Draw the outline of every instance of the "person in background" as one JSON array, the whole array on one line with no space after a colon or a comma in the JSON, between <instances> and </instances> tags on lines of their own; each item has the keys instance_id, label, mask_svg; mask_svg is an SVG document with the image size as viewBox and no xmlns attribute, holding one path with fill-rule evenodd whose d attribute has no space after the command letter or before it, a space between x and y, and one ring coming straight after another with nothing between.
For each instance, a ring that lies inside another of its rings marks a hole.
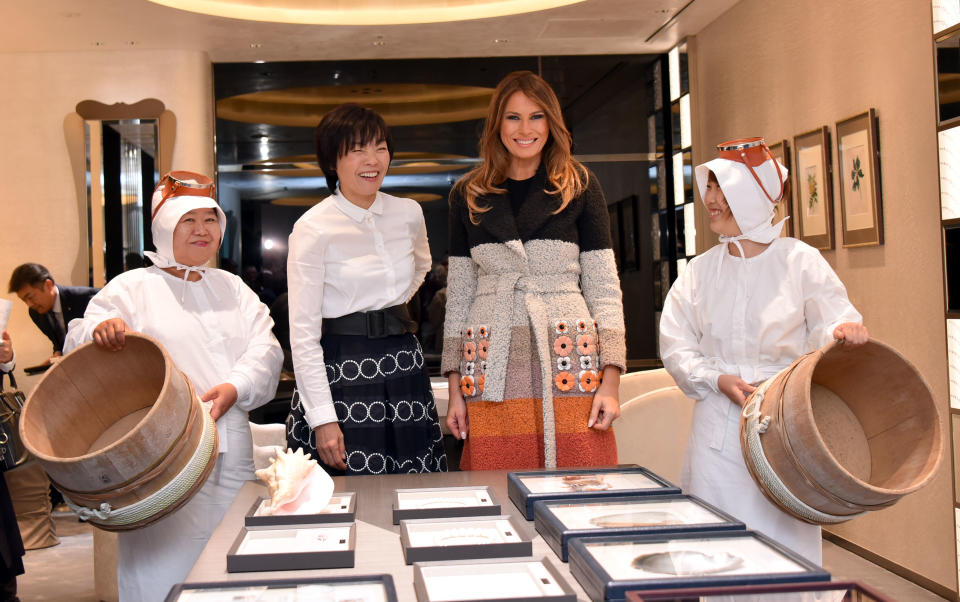
<instances>
[{"instance_id":1,"label":"person in background","mask_svg":"<svg viewBox=\"0 0 960 602\"><path fill-rule=\"evenodd\" d=\"M100 289L88 287L73 287L57 285L47 268L37 263L24 263L13 270L9 281L8 292L16 294L29 308L29 314L34 323L53 344L53 358L62 355L67 326L71 320L82 317L89 301Z\"/></svg>"},{"instance_id":2,"label":"person in background","mask_svg":"<svg viewBox=\"0 0 960 602\"><path fill-rule=\"evenodd\" d=\"M526 70L508 74L497 87L490 103L480 147L481 163L457 182L450 196L450 252L441 372L449 377L448 428L465 442L460 467L467 470L515 468L616 465L616 442L610 426L619 415L618 382L626 367L625 330L620 288L611 241L607 205L597 178L571 155L571 138L554 91L542 78Z\"/></svg>"},{"instance_id":3,"label":"person in background","mask_svg":"<svg viewBox=\"0 0 960 602\"><path fill-rule=\"evenodd\" d=\"M788 171L771 156L753 169L760 181L756 181L745 163L721 157L696 167L697 185L710 219L710 229L719 235L720 243L692 260L670 289L660 320L660 348L664 366L681 389L696 402L680 483L684 491L708 501L816 563L821 563L821 527L795 519L767 500L748 472L740 447L740 410L757 385L791 365L799 356L836 338L853 347L867 342L869 335L840 280L817 250L795 238L780 238L783 220L773 225L774 208Z\"/></svg>"},{"instance_id":4,"label":"person in background","mask_svg":"<svg viewBox=\"0 0 960 602\"><path fill-rule=\"evenodd\" d=\"M247 412L270 401L276 393L283 352L270 330L273 325L268 309L238 276L208 266L223 239L226 218L214 199L213 181L202 174L178 170L163 177L153 194L151 226L156 252L146 252L154 265L116 275L91 301L83 317L70 322L65 349L69 351L90 340L114 352L124 347L126 332L139 332L157 339L165 348L178 368L190 379L202 401L211 403L210 415L216 421L220 447L216 465L203 487L180 509L154 524L118 535L118 580L121 602L161 601L173 585L184 580L243 483L254 478L253 447Z\"/></svg>"},{"instance_id":5,"label":"person in background","mask_svg":"<svg viewBox=\"0 0 960 602\"><path fill-rule=\"evenodd\" d=\"M415 200L390 196L379 190L393 155L392 137L380 114L355 104L344 104L325 114L315 132L318 163L333 194L306 212L296 223L289 238L288 277L289 332L297 385L287 423L288 448L303 448L327 467L332 474L372 474L445 471L447 467L440 428L422 348L415 334L417 325L407 308L432 264L422 209Z\"/></svg>"},{"instance_id":6,"label":"person in background","mask_svg":"<svg viewBox=\"0 0 960 602\"><path fill-rule=\"evenodd\" d=\"M0 478L0 602L18 602L16 577L25 572L22 560L25 550L21 536L9 488L5 478ZM5 330L0 341L0 388L3 387L2 376L13 371L16 359L11 337Z\"/></svg>"}]
</instances>

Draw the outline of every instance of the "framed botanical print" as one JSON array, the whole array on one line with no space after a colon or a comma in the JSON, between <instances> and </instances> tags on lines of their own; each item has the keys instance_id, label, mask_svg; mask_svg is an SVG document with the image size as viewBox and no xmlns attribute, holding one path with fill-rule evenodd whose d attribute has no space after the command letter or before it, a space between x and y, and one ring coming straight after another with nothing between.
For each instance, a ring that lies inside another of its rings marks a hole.
<instances>
[{"instance_id":1,"label":"framed botanical print","mask_svg":"<svg viewBox=\"0 0 960 602\"><path fill-rule=\"evenodd\" d=\"M803 241L820 250L829 250L834 248L834 236L832 186L829 134L827 125L817 129L794 137L794 180L796 193L797 227L798 237Z\"/></svg>"},{"instance_id":2,"label":"framed botanical print","mask_svg":"<svg viewBox=\"0 0 960 602\"><path fill-rule=\"evenodd\" d=\"M788 175L788 180L784 183L784 189L782 199L775 205L775 216L773 222L775 224L788 217L781 232L781 237L789 237L794 235L794 223L795 219L793 209L791 180ZM776 160L786 167L789 174L791 163L789 149L789 144L786 139L769 146L769 148Z\"/></svg>"},{"instance_id":3,"label":"framed botanical print","mask_svg":"<svg viewBox=\"0 0 960 602\"><path fill-rule=\"evenodd\" d=\"M849 247L883 245L883 230L880 165L876 112L872 108L865 112L836 123L835 129L838 157L840 196L840 213L842 225L842 246Z\"/></svg>"}]
</instances>

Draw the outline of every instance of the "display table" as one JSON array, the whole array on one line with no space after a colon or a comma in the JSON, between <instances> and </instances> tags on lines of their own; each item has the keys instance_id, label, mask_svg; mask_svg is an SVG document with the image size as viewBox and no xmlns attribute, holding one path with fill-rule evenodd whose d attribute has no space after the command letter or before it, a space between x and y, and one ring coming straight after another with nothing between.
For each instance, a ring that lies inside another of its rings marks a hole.
<instances>
[{"instance_id":1,"label":"display table","mask_svg":"<svg viewBox=\"0 0 960 602\"><path fill-rule=\"evenodd\" d=\"M405 564L399 536L400 528L392 524L392 502L395 489L406 488L487 485L493 489L503 515L512 515L528 527L533 539L533 557L546 557L553 564L581 600L589 600L583 590L571 575L567 564L560 561L555 554L508 498L507 487L507 471L475 471L469 472L342 477L334 477L335 491L352 491L358 494L357 514L356 563L353 569L339 569L227 573L226 554L243 526L244 516L257 498L266 496L266 487L257 481L244 484L188 576L187 582L234 581L271 578L282 579L308 577L387 573L393 576L399 601L416 601L413 585L413 567Z\"/></svg>"}]
</instances>

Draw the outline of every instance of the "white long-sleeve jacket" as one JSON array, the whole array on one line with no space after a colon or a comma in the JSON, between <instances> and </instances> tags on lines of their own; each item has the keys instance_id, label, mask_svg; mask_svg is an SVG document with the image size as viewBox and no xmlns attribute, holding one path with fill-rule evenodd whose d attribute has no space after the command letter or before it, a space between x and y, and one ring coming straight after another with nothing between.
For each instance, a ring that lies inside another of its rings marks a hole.
<instances>
[{"instance_id":1,"label":"white long-sleeve jacket","mask_svg":"<svg viewBox=\"0 0 960 602\"><path fill-rule=\"evenodd\" d=\"M758 256L745 259L729 255L725 244L717 245L692 261L671 288L664 306L660 323L660 353L666 369L689 397L699 400L718 391L717 380L722 373L738 375L747 383L757 383L774 375L803 354L830 341L837 325L848 322L862 322L862 317L849 300L844 285L818 251L801 241L791 238L778 238Z\"/></svg>"}]
</instances>

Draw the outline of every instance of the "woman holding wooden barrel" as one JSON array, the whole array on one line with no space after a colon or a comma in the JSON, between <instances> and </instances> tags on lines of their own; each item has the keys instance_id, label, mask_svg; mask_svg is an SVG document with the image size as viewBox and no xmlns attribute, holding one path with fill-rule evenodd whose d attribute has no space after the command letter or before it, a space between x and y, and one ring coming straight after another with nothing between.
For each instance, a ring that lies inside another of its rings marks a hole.
<instances>
[{"instance_id":1,"label":"woman holding wooden barrel","mask_svg":"<svg viewBox=\"0 0 960 602\"><path fill-rule=\"evenodd\" d=\"M798 240L780 236L784 221L773 224L775 203L781 200L788 170L773 158L760 138L719 144L720 157L695 168L698 188L709 215L711 230L719 235L720 243L691 261L669 291L660 322L660 349L665 367L686 394L697 401L681 479L683 489L714 504L818 564L821 560L821 527L792 518L765 498L745 466L740 443L740 410L757 385L776 374L805 353L836 338L848 346L863 345L869 336L841 281L817 250Z\"/></svg>"},{"instance_id":2,"label":"woman holding wooden barrel","mask_svg":"<svg viewBox=\"0 0 960 602\"><path fill-rule=\"evenodd\" d=\"M66 352L91 339L107 349L123 349L126 332L137 331L153 337L162 343L179 369L189 377L202 400L211 403L210 416L217 421L220 454L212 473L201 490L175 513L145 528L118 534L118 582L121 601L162 600L173 584L184 580L243 482L255 477L247 412L269 401L275 393L282 361L282 351L271 331L273 325L268 309L238 276L206 266L216 254L225 230L226 217L214 199L214 187L209 177L188 171L175 171L163 177L152 198L152 232L157 251L145 253L155 265L125 272L112 280L91 300L83 318L70 322L65 348Z\"/></svg>"}]
</instances>

